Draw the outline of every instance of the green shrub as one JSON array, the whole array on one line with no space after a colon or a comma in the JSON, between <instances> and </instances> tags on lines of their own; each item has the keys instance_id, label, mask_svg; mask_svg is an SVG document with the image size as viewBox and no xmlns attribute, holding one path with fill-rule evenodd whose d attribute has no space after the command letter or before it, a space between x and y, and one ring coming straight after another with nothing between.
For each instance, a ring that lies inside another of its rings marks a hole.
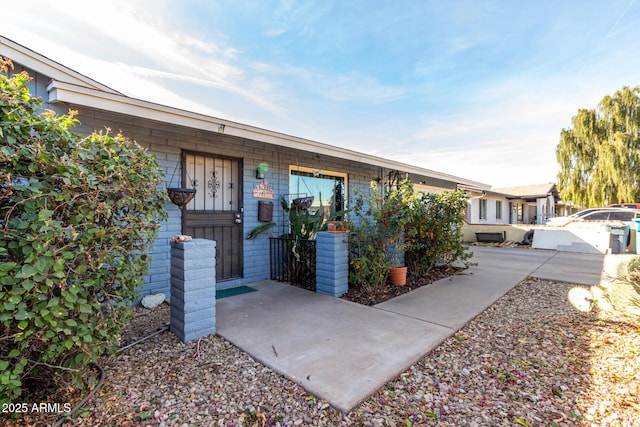
<instances>
[{"instance_id":1,"label":"green shrub","mask_svg":"<svg viewBox=\"0 0 640 427\"><path fill-rule=\"evenodd\" d=\"M438 194L420 194L414 200L411 218L406 227L405 260L412 274L424 275L437 266L451 266L458 261L466 268L473 264L469 262L472 254L462 242L462 225L464 217L463 210L467 203L468 197L463 191L455 191Z\"/></svg>"},{"instance_id":2,"label":"green shrub","mask_svg":"<svg viewBox=\"0 0 640 427\"><path fill-rule=\"evenodd\" d=\"M393 189L384 195L375 181L371 183L371 189L368 195L358 194L353 211L357 219L357 226L350 240L350 285L363 287L370 291L385 283L390 268L401 264L402 258L411 275L425 275L436 266L452 266L455 262L464 267L469 267L472 254L462 242L463 209L467 203L467 196L462 190L440 194L424 194L416 191L408 179L399 179L389 185Z\"/></svg>"},{"instance_id":3,"label":"green shrub","mask_svg":"<svg viewBox=\"0 0 640 427\"><path fill-rule=\"evenodd\" d=\"M114 352L119 344L120 334L129 319L131 304L148 268L148 249L156 237L159 222L166 218L164 192L159 188L162 172L155 159L141 147L119 135L97 134L84 138L73 133L74 115L58 116L42 109L41 101L31 96L26 86L29 77L23 73L10 78L0 72L0 229L0 325L3 330L0 342L0 402L15 401L21 394L27 380L38 379L40 388L63 372L74 372L72 380L81 385L79 370L107 351ZM0 66L6 72L8 63L4 61Z\"/></svg>"},{"instance_id":4,"label":"green shrub","mask_svg":"<svg viewBox=\"0 0 640 427\"><path fill-rule=\"evenodd\" d=\"M385 283L391 266L390 260L385 250L385 242L387 238L382 231L382 208L384 200L376 182L372 180L369 195L357 193L353 210L356 225L349 239L350 261L349 282L350 286L359 286L370 292Z\"/></svg>"}]
</instances>

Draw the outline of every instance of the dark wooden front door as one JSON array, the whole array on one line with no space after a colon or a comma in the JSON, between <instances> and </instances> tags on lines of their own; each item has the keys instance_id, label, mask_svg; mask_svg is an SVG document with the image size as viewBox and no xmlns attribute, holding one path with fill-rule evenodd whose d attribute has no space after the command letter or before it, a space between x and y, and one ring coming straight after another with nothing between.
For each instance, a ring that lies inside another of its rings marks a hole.
<instances>
[{"instance_id":1,"label":"dark wooden front door","mask_svg":"<svg viewBox=\"0 0 640 427\"><path fill-rule=\"evenodd\" d=\"M216 277L218 281L233 279L242 277L243 256L242 195L241 169L242 165L241 160L205 154L183 153L183 186L197 189L194 199L183 208L182 223L183 234L190 235L196 238L216 240Z\"/></svg>"}]
</instances>

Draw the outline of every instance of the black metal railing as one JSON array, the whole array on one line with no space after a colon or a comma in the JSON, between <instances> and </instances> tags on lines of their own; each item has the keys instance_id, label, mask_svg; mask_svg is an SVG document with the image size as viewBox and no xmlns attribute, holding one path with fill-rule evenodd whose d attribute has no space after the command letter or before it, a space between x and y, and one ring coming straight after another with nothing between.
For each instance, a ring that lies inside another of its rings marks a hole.
<instances>
[{"instance_id":1,"label":"black metal railing","mask_svg":"<svg viewBox=\"0 0 640 427\"><path fill-rule=\"evenodd\" d=\"M276 237L270 237L270 279L282 282L287 282L291 284L308 290L315 291L316 267L316 241L303 239Z\"/></svg>"}]
</instances>

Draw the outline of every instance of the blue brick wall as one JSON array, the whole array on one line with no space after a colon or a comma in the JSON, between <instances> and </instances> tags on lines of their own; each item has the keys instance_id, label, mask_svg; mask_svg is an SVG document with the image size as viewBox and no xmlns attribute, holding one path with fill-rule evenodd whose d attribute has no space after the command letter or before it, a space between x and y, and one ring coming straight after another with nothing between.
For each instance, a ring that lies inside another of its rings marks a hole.
<instances>
[{"instance_id":1,"label":"blue brick wall","mask_svg":"<svg viewBox=\"0 0 640 427\"><path fill-rule=\"evenodd\" d=\"M159 163L165 171L165 186L179 186L181 177L180 158L183 150L241 158L243 162L244 235L261 223L257 221L258 199L252 198L252 190L259 181L255 177L255 170L260 162L265 162L270 166L266 177L275 193L274 206L274 219L279 225L271 230L276 236L283 232L284 217L279 201L279 196L289 193L289 166L294 165L323 170L331 170L349 173L347 192L349 204L353 201L357 189L368 193L370 181L377 178L385 179L390 170L369 164L356 162L306 151L295 150L218 133L214 130L208 132L101 110L60 103L43 106L65 115L70 109L77 110L81 124L74 131L85 134L110 128L112 132L119 132L146 147L156 155ZM145 279L143 295L162 292L169 296L171 271L170 238L176 234L181 234L181 210L170 203L167 207L170 217L159 229L159 236L150 252L151 264ZM243 241L244 256L243 275L241 279L217 283L220 289L269 278L269 235L265 234L256 239ZM29 86L33 94L47 100L46 88L50 77L27 70L33 79ZM415 181L425 181L429 184L452 188L456 186L444 181L436 183L431 178L412 176ZM16 72L23 71L21 65L16 63Z\"/></svg>"},{"instance_id":2,"label":"blue brick wall","mask_svg":"<svg viewBox=\"0 0 640 427\"><path fill-rule=\"evenodd\" d=\"M303 151L298 151L273 145L212 132L207 132L108 112L70 105L55 104L54 108L60 113L65 113L70 108L76 109L81 123L75 130L80 133L88 134L94 131L103 131L107 127L132 139L152 152L165 172L165 186L179 186L181 177L181 152L185 150L215 154L243 159L243 235L261 224L257 219L258 199L252 197L253 188L261 181L255 178L255 170L262 161L270 165L265 177L275 194L273 219L279 224L271 230L271 235L280 235L284 229L285 216L280 206L280 196L289 193L289 165L348 172L348 200L353 200L356 188L368 192L370 180L386 175L387 170L370 165ZM160 227L159 236L150 253L151 263L149 272L146 277L142 294L163 293L169 297L170 281L170 240L173 235L181 234L181 209L172 204L167 204L169 219ZM244 261L242 278L218 283L218 288L222 289L269 278L269 233L265 233L254 240L243 240Z\"/></svg>"},{"instance_id":3,"label":"blue brick wall","mask_svg":"<svg viewBox=\"0 0 640 427\"><path fill-rule=\"evenodd\" d=\"M60 113L66 113L69 108L78 110L81 123L75 130L80 133L88 134L94 131L103 131L107 127L134 140L154 154L165 172L165 186L179 186L181 175L181 152L185 150L241 158L243 163L243 235L261 224L257 219L258 199L252 197L253 188L261 181L255 178L255 171L259 163L266 162L269 166L266 178L275 194L273 219L279 224L271 230L271 235L280 235L283 231L286 220L279 201L280 197L289 193L289 166L297 166L344 172L348 173L347 197L350 204L353 200L357 189L368 193L370 180L386 176L389 170L367 164L273 145L231 136L212 131L207 132L129 116L71 105L57 104L52 107ZM160 228L159 236L150 253L151 267L145 279L143 295L161 292L168 296L170 287L170 240L173 235L181 234L181 209L168 203L169 218ZM243 278L217 283L218 290L269 278L269 233L265 233L254 240L243 240Z\"/></svg>"},{"instance_id":4,"label":"blue brick wall","mask_svg":"<svg viewBox=\"0 0 640 427\"><path fill-rule=\"evenodd\" d=\"M171 243L170 276L170 292L171 296L170 319L170 330L184 342L188 342L198 338L216 333L216 314L215 310L216 302L216 269L215 250L216 242L204 239L193 239L192 241L177 243Z\"/></svg>"},{"instance_id":5,"label":"blue brick wall","mask_svg":"<svg viewBox=\"0 0 640 427\"><path fill-rule=\"evenodd\" d=\"M337 297L342 296L348 289L348 233L340 233L318 232L316 242L316 292L326 295Z\"/></svg>"}]
</instances>

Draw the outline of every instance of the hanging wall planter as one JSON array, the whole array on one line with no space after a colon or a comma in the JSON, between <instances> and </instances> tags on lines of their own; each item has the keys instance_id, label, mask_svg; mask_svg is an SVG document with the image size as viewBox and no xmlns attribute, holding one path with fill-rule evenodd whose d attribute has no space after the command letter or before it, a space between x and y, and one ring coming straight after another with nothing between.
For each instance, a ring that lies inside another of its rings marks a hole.
<instances>
[{"instance_id":1,"label":"hanging wall planter","mask_svg":"<svg viewBox=\"0 0 640 427\"><path fill-rule=\"evenodd\" d=\"M194 197L196 193L196 188L183 188L169 187L166 189L170 199L172 203L180 207L181 207L189 203ZM175 176L176 172L178 168L178 164L177 164L172 175L171 180L169 185L173 184L173 180ZM190 182L191 182L190 178L187 172L187 176Z\"/></svg>"},{"instance_id":2,"label":"hanging wall planter","mask_svg":"<svg viewBox=\"0 0 640 427\"><path fill-rule=\"evenodd\" d=\"M308 197L305 197L297 198L292 201L293 205L300 210L304 211L308 209L311 205L314 199L313 195Z\"/></svg>"},{"instance_id":3,"label":"hanging wall planter","mask_svg":"<svg viewBox=\"0 0 640 427\"><path fill-rule=\"evenodd\" d=\"M167 188L168 195L172 203L176 205L181 207L187 204L192 200L196 193L196 189L180 188Z\"/></svg>"}]
</instances>

